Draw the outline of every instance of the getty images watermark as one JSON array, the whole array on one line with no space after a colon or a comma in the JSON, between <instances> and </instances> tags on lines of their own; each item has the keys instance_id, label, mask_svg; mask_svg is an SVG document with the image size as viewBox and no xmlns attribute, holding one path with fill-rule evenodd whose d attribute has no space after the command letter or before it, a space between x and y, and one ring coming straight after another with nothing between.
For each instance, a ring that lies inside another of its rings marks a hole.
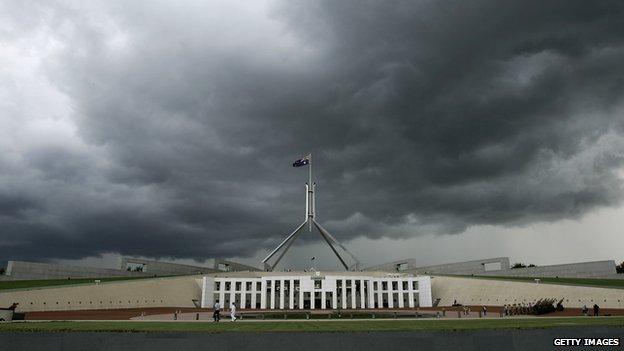
<instances>
[{"instance_id":1,"label":"getty images watermark","mask_svg":"<svg viewBox=\"0 0 624 351\"><path fill-rule=\"evenodd\" d=\"M553 346L620 346L620 338L553 338Z\"/></svg>"}]
</instances>

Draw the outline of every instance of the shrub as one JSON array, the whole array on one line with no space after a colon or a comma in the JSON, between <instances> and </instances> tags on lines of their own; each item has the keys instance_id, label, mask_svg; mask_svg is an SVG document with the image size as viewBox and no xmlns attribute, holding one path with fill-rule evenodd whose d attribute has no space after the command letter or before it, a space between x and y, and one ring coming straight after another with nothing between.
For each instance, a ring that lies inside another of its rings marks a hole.
<instances>
[{"instance_id":1,"label":"shrub","mask_svg":"<svg viewBox=\"0 0 624 351\"><path fill-rule=\"evenodd\" d=\"M616 266L616 272L621 274L624 273L624 262L620 263L620 264Z\"/></svg>"},{"instance_id":2,"label":"shrub","mask_svg":"<svg viewBox=\"0 0 624 351\"><path fill-rule=\"evenodd\" d=\"M518 262L519 263L515 263L509 268L514 269L519 268L536 267L536 265L534 264L528 264L528 267L526 264Z\"/></svg>"},{"instance_id":3,"label":"shrub","mask_svg":"<svg viewBox=\"0 0 624 351\"><path fill-rule=\"evenodd\" d=\"M554 305L555 299L550 298L552 299L542 299L538 301L533 305L532 309L532 313L536 315L538 315L550 313L555 311L556 309ZM563 306L561 305L561 309L563 310ZM558 306L558 308L560 304L559 302Z\"/></svg>"}]
</instances>

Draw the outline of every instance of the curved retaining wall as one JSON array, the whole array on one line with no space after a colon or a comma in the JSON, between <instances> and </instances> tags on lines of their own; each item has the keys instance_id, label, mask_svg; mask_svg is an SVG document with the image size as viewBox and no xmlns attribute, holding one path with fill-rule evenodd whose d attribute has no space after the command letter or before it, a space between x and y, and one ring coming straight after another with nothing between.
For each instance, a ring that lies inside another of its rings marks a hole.
<instances>
[{"instance_id":1,"label":"curved retaining wall","mask_svg":"<svg viewBox=\"0 0 624 351\"><path fill-rule=\"evenodd\" d=\"M589 308L595 303L604 308L624 308L624 289L578 286L553 284L509 281L489 279L467 278L443 276L436 276L431 279L433 299L441 299L438 306L451 306L456 299L459 304L470 305L478 305L501 306L508 304L534 302L543 298L564 299L562 304L566 307L581 307L586 304Z\"/></svg>"},{"instance_id":2,"label":"curved retaining wall","mask_svg":"<svg viewBox=\"0 0 624 351\"><path fill-rule=\"evenodd\" d=\"M180 277L145 279L126 281L71 285L60 287L41 288L22 290L14 290L0 291L0 307L9 306L15 302L20 303L16 312L71 310L131 308L156 307L195 307L193 300L199 301L201 297L201 276L186 276Z\"/></svg>"}]
</instances>

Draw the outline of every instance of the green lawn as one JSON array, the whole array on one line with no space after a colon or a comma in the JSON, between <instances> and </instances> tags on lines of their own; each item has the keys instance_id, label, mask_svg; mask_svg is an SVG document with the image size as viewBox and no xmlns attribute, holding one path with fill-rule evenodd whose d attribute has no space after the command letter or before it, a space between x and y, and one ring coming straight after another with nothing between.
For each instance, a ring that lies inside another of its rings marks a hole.
<instances>
[{"instance_id":1,"label":"green lawn","mask_svg":"<svg viewBox=\"0 0 624 351\"><path fill-rule=\"evenodd\" d=\"M582 326L611 326L624 328L624 317L575 317L571 318L533 318L454 320L443 320L439 319L427 320L362 320L342 321L300 321L278 322L273 321L251 322L231 322L225 321L220 323L206 322L137 322L127 321L79 322L17 322L0 324L0 332L84 331L107 332L206 332L211 333L230 332L344 332L397 331L469 330L482 329L513 329Z\"/></svg>"},{"instance_id":2,"label":"green lawn","mask_svg":"<svg viewBox=\"0 0 624 351\"><path fill-rule=\"evenodd\" d=\"M534 282L535 279L540 279L540 283L562 284L567 285L577 285L599 287L624 289L624 279L606 279L584 278L564 278L542 277L519 277L497 276L465 276L467 277L483 279L508 280L517 281Z\"/></svg>"},{"instance_id":3,"label":"green lawn","mask_svg":"<svg viewBox=\"0 0 624 351\"><path fill-rule=\"evenodd\" d=\"M102 282L121 281L126 280L149 279L154 277L112 277L110 278L92 278L70 279L58 279L36 280L5 281L0 281L0 290L15 289L23 289L44 287L59 286L77 284L94 283L94 280L98 279Z\"/></svg>"}]
</instances>

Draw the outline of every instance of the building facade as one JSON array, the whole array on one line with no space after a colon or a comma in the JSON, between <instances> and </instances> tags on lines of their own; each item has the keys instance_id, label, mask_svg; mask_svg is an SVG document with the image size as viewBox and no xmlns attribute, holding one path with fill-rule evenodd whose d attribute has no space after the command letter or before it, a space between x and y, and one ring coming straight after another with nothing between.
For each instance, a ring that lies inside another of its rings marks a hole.
<instances>
[{"instance_id":1,"label":"building facade","mask_svg":"<svg viewBox=\"0 0 624 351\"><path fill-rule=\"evenodd\" d=\"M359 309L432 307L431 280L429 276L419 276L382 272L304 272L237 272L238 274L221 274L203 277L201 307L210 308L218 301L222 307L227 307L234 301L238 309Z\"/></svg>"}]
</instances>

